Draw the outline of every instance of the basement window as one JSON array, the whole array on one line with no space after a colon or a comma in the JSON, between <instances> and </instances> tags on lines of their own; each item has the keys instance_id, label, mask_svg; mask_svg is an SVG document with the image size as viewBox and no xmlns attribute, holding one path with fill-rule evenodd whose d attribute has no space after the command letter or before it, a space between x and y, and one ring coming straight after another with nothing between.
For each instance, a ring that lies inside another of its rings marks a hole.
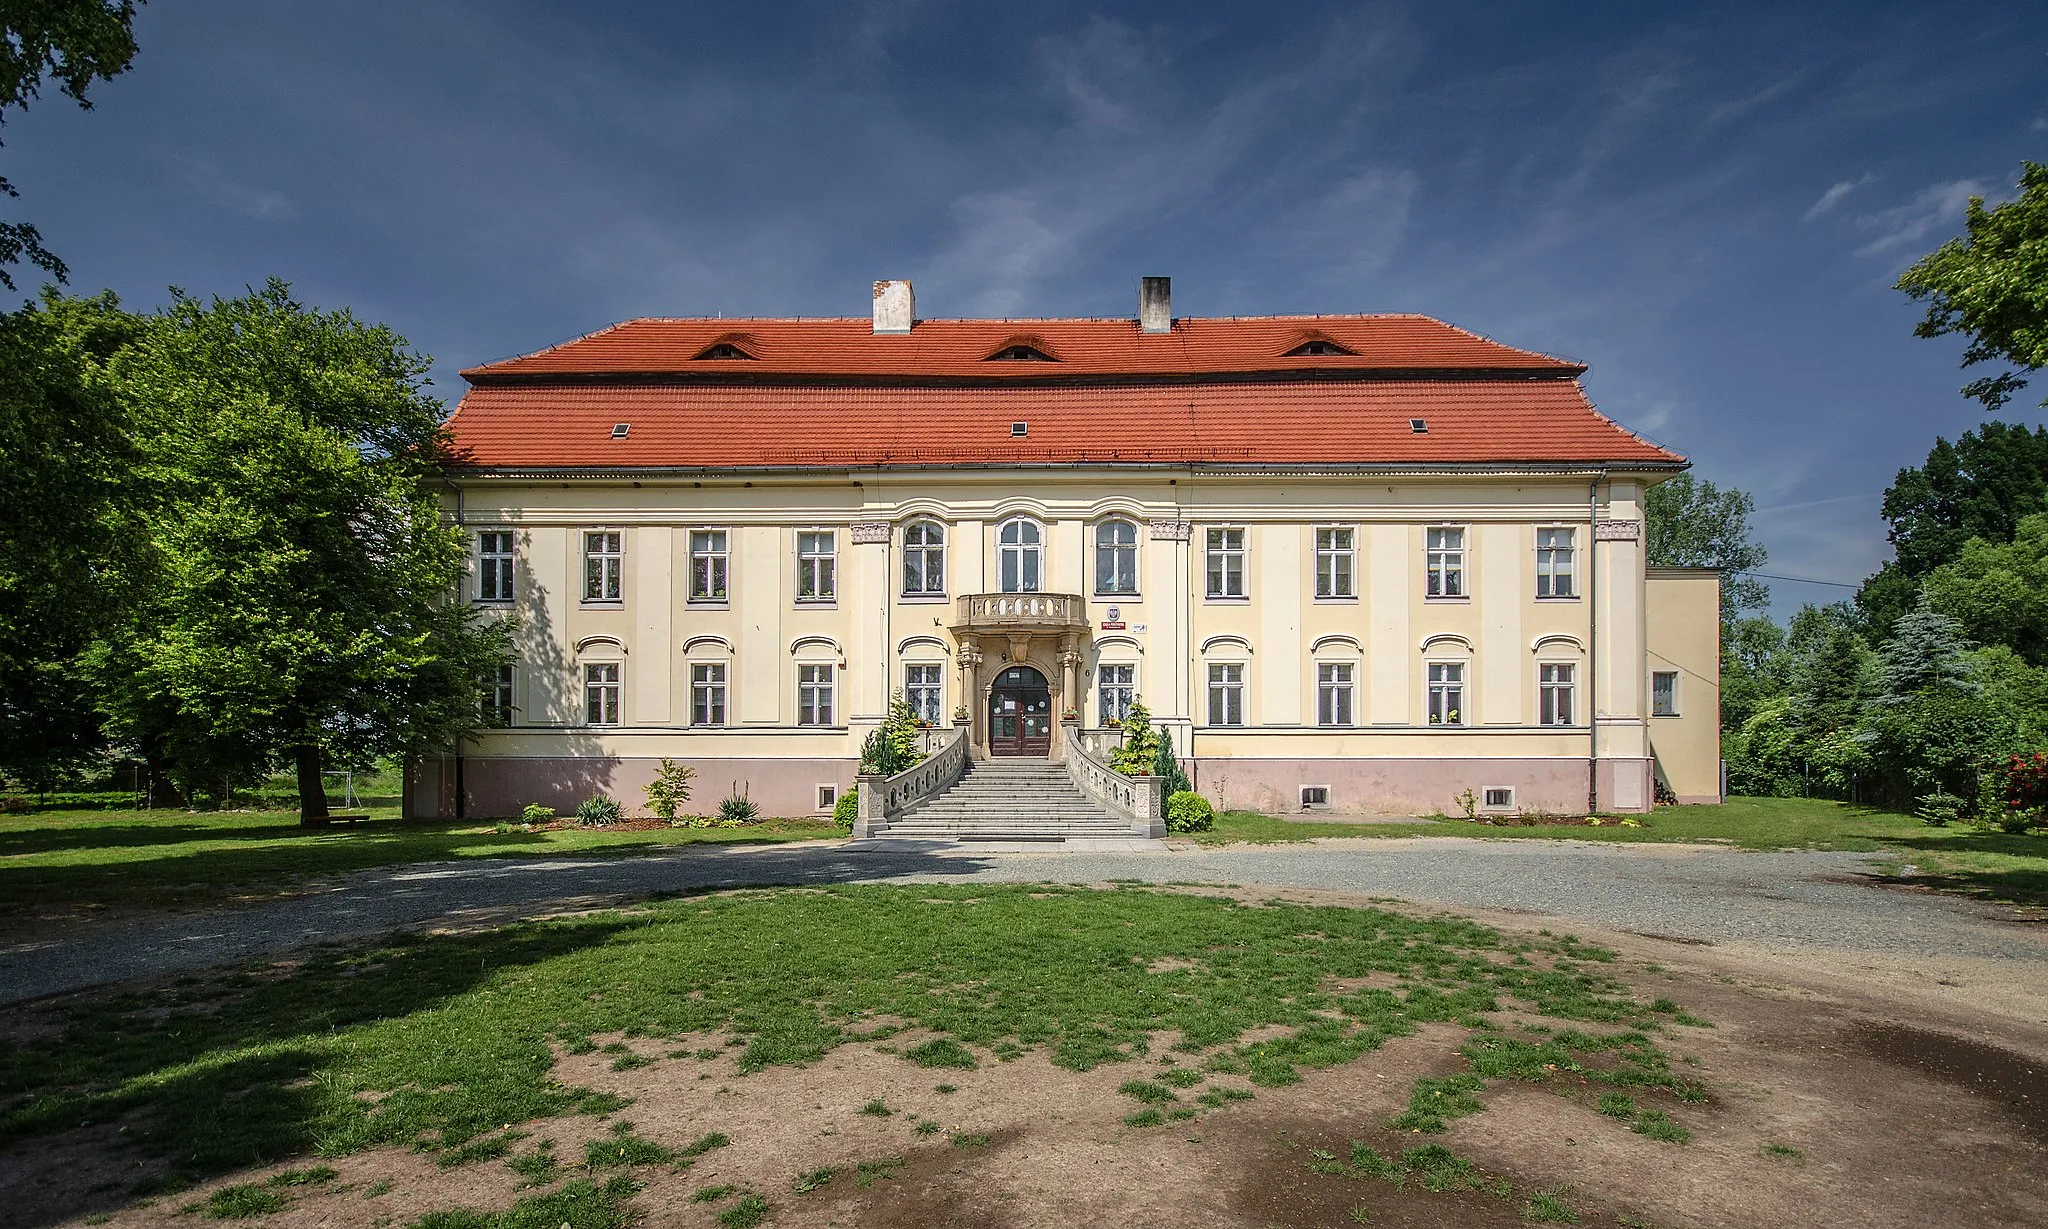
<instances>
[{"instance_id":1,"label":"basement window","mask_svg":"<svg viewBox=\"0 0 2048 1229\"><path fill-rule=\"evenodd\" d=\"M818 784L816 788L816 802L815 811L829 811L833 809L838 800L839 793L837 784Z\"/></svg>"},{"instance_id":2,"label":"basement window","mask_svg":"<svg viewBox=\"0 0 2048 1229\"><path fill-rule=\"evenodd\" d=\"M1010 435L1014 438L1022 438L1028 436L1028 422L1012 422L1010 425Z\"/></svg>"},{"instance_id":3,"label":"basement window","mask_svg":"<svg viewBox=\"0 0 2048 1229\"><path fill-rule=\"evenodd\" d=\"M1511 810L1514 806L1514 791L1512 787L1486 787L1483 792L1483 808L1487 810Z\"/></svg>"},{"instance_id":4,"label":"basement window","mask_svg":"<svg viewBox=\"0 0 2048 1229\"><path fill-rule=\"evenodd\" d=\"M1356 356L1354 352L1326 339L1315 339L1306 342L1287 352L1288 357L1319 357Z\"/></svg>"},{"instance_id":5,"label":"basement window","mask_svg":"<svg viewBox=\"0 0 2048 1229\"><path fill-rule=\"evenodd\" d=\"M611 438L616 439L622 439L627 437L629 433L630 427L630 423L616 423L611 430Z\"/></svg>"},{"instance_id":6,"label":"basement window","mask_svg":"<svg viewBox=\"0 0 2048 1229\"><path fill-rule=\"evenodd\" d=\"M1299 791L1300 805L1303 810L1326 808L1329 804L1329 787L1321 785L1301 785Z\"/></svg>"},{"instance_id":7,"label":"basement window","mask_svg":"<svg viewBox=\"0 0 2048 1229\"><path fill-rule=\"evenodd\" d=\"M1428 433L1429 429L1427 420L1422 418L1411 418L1410 423L1412 433L1421 434Z\"/></svg>"}]
</instances>

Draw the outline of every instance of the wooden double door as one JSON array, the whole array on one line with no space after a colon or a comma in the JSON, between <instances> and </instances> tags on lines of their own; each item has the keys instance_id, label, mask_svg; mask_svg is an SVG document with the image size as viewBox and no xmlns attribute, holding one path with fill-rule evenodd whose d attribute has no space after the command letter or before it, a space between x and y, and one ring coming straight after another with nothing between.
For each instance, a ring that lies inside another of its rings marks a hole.
<instances>
[{"instance_id":1,"label":"wooden double door","mask_svg":"<svg viewBox=\"0 0 2048 1229\"><path fill-rule=\"evenodd\" d=\"M1050 747L1051 707L1049 687L1044 675L1030 666L1013 666L1004 670L995 681L990 694L988 751L991 756L1048 756Z\"/></svg>"}]
</instances>

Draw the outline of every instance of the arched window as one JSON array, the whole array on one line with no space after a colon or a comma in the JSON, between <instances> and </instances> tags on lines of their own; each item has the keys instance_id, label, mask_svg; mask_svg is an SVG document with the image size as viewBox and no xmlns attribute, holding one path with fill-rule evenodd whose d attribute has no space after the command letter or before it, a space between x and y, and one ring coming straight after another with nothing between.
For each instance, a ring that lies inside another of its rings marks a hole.
<instances>
[{"instance_id":1,"label":"arched window","mask_svg":"<svg viewBox=\"0 0 2048 1229\"><path fill-rule=\"evenodd\" d=\"M1020 518L1004 523L1000 533L1000 587L1003 592L1038 592L1041 588L1041 536L1039 527L1035 522Z\"/></svg>"},{"instance_id":2,"label":"arched window","mask_svg":"<svg viewBox=\"0 0 2048 1229\"><path fill-rule=\"evenodd\" d=\"M1111 519L1098 524L1096 531L1096 593L1101 594L1135 594L1138 590L1136 567L1137 557L1137 529L1134 523L1121 519Z\"/></svg>"},{"instance_id":3,"label":"arched window","mask_svg":"<svg viewBox=\"0 0 2048 1229\"><path fill-rule=\"evenodd\" d=\"M904 576L903 591L906 596L943 595L946 590L945 576L944 529L935 521L917 521L906 527L904 534Z\"/></svg>"}]
</instances>

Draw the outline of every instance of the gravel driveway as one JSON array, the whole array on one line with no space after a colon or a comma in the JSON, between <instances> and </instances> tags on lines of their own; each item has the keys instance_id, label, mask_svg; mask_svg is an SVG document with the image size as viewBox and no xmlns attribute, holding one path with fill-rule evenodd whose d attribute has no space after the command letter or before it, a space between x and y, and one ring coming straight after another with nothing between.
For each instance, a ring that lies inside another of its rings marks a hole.
<instances>
[{"instance_id":1,"label":"gravel driveway","mask_svg":"<svg viewBox=\"0 0 2048 1229\"><path fill-rule=\"evenodd\" d=\"M1962 957L2048 962L2048 943L1972 901L1937 894L1884 890L1860 881L1868 855L1819 852L1759 852L1684 846L1421 838L1328 840L1303 844L1223 847L1148 853L979 854L911 847L884 850L815 844L746 848L696 846L654 856L528 860L487 859L408 866L358 873L321 890L259 906L90 922L34 942L0 947L0 1004L137 977L197 968L322 940L366 936L406 927L475 925L606 902L621 895L732 885L874 882L1101 882L1114 879L1308 888L1376 895L1447 906L1509 910L1662 937L1844 953L1944 953Z\"/></svg>"}]
</instances>

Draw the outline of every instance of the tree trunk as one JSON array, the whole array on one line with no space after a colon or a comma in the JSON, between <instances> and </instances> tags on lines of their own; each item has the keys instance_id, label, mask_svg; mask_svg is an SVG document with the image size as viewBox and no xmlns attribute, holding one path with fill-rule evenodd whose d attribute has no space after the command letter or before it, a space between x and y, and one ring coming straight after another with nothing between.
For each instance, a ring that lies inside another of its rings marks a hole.
<instances>
[{"instance_id":1,"label":"tree trunk","mask_svg":"<svg viewBox=\"0 0 2048 1229\"><path fill-rule=\"evenodd\" d=\"M187 800L171 778L166 758L152 745L145 749L144 761L146 805L151 808L181 808L187 805Z\"/></svg>"},{"instance_id":2,"label":"tree trunk","mask_svg":"<svg viewBox=\"0 0 2048 1229\"><path fill-rule=\"evenodd\" d=\"M296 748L296 766L302 825L307 827L324 826L328 823L329 813L321 773L321 755L318 746L304 745Z\"/></svg>"}]
</instances>

